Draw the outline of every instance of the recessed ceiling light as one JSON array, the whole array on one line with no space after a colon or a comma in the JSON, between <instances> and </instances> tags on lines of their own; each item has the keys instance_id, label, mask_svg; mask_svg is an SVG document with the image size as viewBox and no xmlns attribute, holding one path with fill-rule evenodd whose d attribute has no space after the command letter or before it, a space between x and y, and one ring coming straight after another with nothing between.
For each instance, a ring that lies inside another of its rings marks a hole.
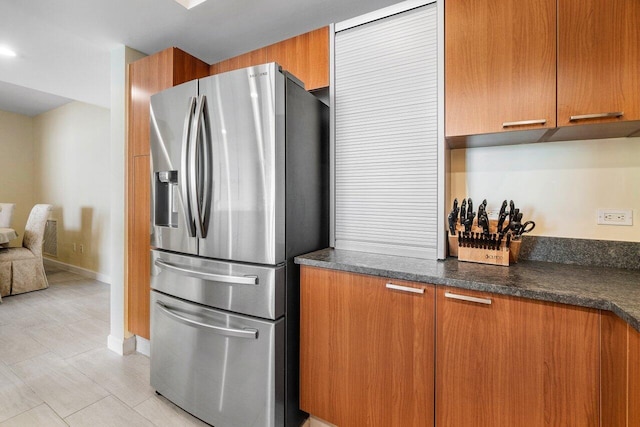
<instances>
[{"instance_id":1,"label":"recessed ceiling light","mask_svg":"<svg viewBox=\"0 0 640 427\"><path fill-rule=\"evenodd\" d=\"M190 9L206 1L207 0L174 0L178 3L184 7L188 9Z\"/></svg>"},{"instance_id":2,"label":"recessed ceiling light","mask_svg":"<svg viewBox=\"0 0 640 427\"><path fill-rule=\"evenodd\" d=\"M16 53L12 50L5 46L0 46L0 56L15 57L16 57Z\"/></svg>"}]
</instances>

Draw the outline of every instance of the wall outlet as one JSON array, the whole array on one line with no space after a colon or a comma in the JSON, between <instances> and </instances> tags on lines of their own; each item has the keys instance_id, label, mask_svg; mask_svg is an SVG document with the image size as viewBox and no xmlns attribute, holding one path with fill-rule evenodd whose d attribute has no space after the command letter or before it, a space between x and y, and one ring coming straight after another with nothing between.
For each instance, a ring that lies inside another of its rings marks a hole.
<instances>
[{"instance_id":1,"label":"wall outlet","mask_svg":"<svg viewBox=\"0 0 640 427\"><path fill-rule=\"evenodd\" d=\"M75 242L73 243L72 244L72 251L75 252L77 251L77 246Z\"/></svg>"},{"instance_id":2,"label":"wall outlet","mask_svg":"<svg viewBox=\"0 0 640 427\"><path fill-rule=\"evenodd\" d=\"M83 255L84 251L84 246L85 245L81 244L79 246L80 253L82 253Z\"/></svg>"},{"instance_id":3,"label":"wall outlet","mask_svg":"<svg viewBox=\"0 0 640 427\"><path fill-rule=\"evenodd\" d=\"M597 209L597 224L602 225L610 225L633 226L633 211L630 209Z\"/></svg>"}]
</instances>

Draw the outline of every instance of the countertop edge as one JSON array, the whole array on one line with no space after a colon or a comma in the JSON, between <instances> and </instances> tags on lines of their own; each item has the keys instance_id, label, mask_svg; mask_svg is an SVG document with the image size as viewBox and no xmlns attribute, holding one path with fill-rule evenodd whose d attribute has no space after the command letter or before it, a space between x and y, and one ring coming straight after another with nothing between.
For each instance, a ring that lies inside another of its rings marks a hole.
<instances>
[{"instance_id":1,"label":"countertop edge","mask_svg":"<svg viewBox=\"0 0 640 427\"><path fill-rule=\"evenodd\" d=\"M640 332L640 318L633 315L618 304L605 298L595 298L583 295L575 291L523 289L523 288L497 284L486 280L470 280L411 272L410 271L376 267L354 263L314 259L306 256L321 252L327 249L313 253L295 257L295 264L335 270L393 279L412 281L450 287L524 298L545 302L558 303L588 308L610 311L633 327L636 331Z\"/></svg>"}]
</instances>

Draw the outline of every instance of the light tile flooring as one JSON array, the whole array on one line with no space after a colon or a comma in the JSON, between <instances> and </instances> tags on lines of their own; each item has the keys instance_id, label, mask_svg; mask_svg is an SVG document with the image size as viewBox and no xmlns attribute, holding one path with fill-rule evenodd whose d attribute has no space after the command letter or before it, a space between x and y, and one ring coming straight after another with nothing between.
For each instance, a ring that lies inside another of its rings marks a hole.
<instances>
[{"instance_id":1,"label":"light tile flooring","mask_svg":"<svg viewBox=\"0 0 640 427\"><path fill-rule=\"evenodd\" d=\"M3 298L0 308L0 426L207 426L157 394L149 385L149 358L139 354L120 356L107 349L106 344L109 331L109 285L64 271L49 269L47 273L50 285L49 289Z\"/></svg>"}]
</instances>

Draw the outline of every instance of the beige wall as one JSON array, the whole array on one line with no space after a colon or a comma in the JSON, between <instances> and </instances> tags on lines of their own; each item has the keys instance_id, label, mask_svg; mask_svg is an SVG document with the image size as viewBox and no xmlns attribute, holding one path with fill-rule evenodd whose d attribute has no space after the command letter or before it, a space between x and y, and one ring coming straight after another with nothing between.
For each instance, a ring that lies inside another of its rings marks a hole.
<instances>
[{"instance_id":1,"label":"beige wall","mask_svg":"<svg viewBox=\"0 0 640 427\"><path fill-rule=\"evenodd\" d=\"M504 199L512 199L524 213L523 220L532 219L537 225L533 235L640 242L640 138L620 138L614 139L545 143L483 148L451 150L449 210L454 197L459 198L472 197L476 206L485 198L489 201L488 209L497 210ZM596 212L597 208L620 208L633 209L633 227L596 225Z\"/></svg>"},{"instance_id":2,"label":"beige wall","mask_svg":"<svg viewBox=\"0 0 640 427\"><path fill-rule=\"evenodd\" d=\"M33 158L34 152L33 119L27 116L0 110L0 203L16 203L12 225L22 237L29 212L34 203L34 176ZM11 246L20 246L21 238L11 242Z\"/></svg>"},{"instance_id":3,"label":"beige wall","mask_svg":"<svg viewBox=\"0 0 640 427\"><path fill-rule=\"evenodd\" d=\"M91 270L107 278L110 272L109 252L110 246L110 114L108 109L79 102L72 102L63 106L35 117L33 129L35 153L34 158L35 170L35 199L41 203L49 203L54 206L51 218L58 219L58 261ZM84 253L81 252L80 244L84 246ZM74 253L73 246L74 242L77 248Z\"/></svg>"}]
</instances>

